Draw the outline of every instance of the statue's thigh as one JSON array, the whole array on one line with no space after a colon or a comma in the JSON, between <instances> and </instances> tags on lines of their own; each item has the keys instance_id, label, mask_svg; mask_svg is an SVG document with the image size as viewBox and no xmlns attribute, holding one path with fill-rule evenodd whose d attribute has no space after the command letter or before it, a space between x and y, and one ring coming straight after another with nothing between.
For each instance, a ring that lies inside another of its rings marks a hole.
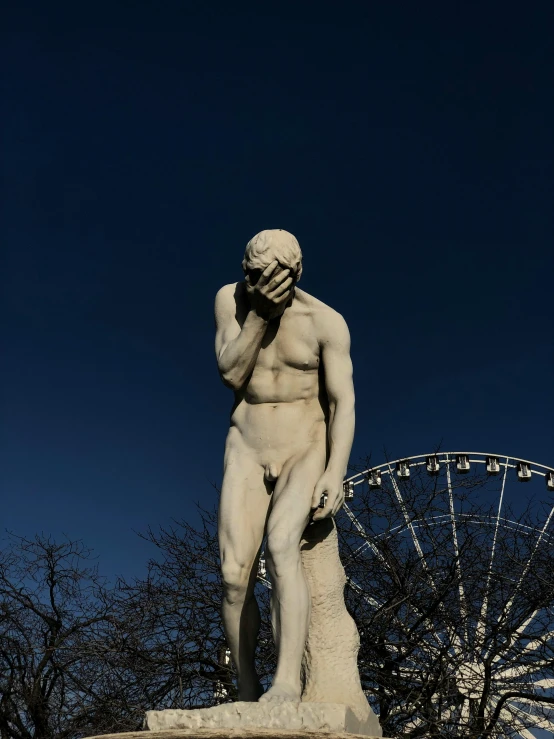
<instances>
[{"instance_id":1,"label":"statue's thigh","mask_svg":"<svg viewBox=\"0 0 554 739\"><path fill-rule=\"evenodd\" d=\"M269 504L271 499L271 492L264 478L263 468L246 455L237 454L226 461L218 515L218 532L222 561L230 557L240 566L250 565L254 561L262 543Z\"/></svg>"},{"instance_id":2,"label":"statue's thigh","mask_svg":"<svg viewBox=\"0 0 554 739\"><path fill-rule=\"evenodd\" d=\"M294 457L284 466L282 474L276 484L273 499L272 509L268 521L268 536L277 530L285 532L290 539L298 542L308 522L311 509L311 501L315 485L325 470L326 458L326 452L324 444L318 444L310 447Z\"/></svg>"}]
</instances>

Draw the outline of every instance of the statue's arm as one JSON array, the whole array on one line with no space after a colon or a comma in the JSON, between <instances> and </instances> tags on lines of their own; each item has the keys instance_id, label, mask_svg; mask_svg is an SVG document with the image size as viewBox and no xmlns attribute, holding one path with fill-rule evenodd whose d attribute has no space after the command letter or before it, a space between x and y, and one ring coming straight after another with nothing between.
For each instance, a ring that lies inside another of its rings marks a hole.
<instances>
[{"instance_id":1,"label":"statue's arm","mask_svg":"<svg viewBox=\"0 0 554 739\"><path fill-rule=\"evenodd\" d=\"M235 285L226 285L217 292L215 303L215 312L216 332L215 347L219 373L225 385L235 390L239 390L243 385L253 370L267 326L268 322L255 311L249 310L241 328L236 318Z\"/></svg>"},{"instance_id":2,"label":"statue's arm","mask_svg":"<svg viewBox=\"0 0 554 739\"><path fill-rule=\"evenodd\" d=\"M237 391L244 385L254 368L269 321L282 314L291 294L293 279L290 275L290 268L282 269L274 259L263 271L255 283L251 283L250 276L246 276L244 286L246 294L245 301L246 316L241 328L236 319L237 309L234 284L225 286L216 294L215 307L216 333L216 354L221 378L226 385Z\"/></svg>"},{"instance_id":3,"label":"statue's arm","mask_svg":"<svg viewBox=\"0 0 554 739\"><path fill-rule=\"evenodd\" d=\"M346 472L354 436L355 420L355 403L352 362L350 356L350 336L346 322L337 312L331 311L325 313L320 322L319 332L326 391L329 405L328 437L329 449L329 458L325 472L315 488L311 507L317 507L322 494L327 493L328 503L325 509L317 511L314 515L314 520L336 514L344 501L344 493L342 487L343 478Z\"/></svg>"},{"instance_id":4,"label":"statue's arm","mask_svg":"<svg viewBox=\"0 0 554 739\"><path fill-rule=\"evenodd\" d=\"M321 345L326 390L329 404L329 420L328 433L330 452L327 468L332 474L336 474L342 480L346 472L354 436L355 420L355 403L352 362L350 355L350 336L346 321L337 313L332 313L326 320Z\"/></svg>"}]
</instances>

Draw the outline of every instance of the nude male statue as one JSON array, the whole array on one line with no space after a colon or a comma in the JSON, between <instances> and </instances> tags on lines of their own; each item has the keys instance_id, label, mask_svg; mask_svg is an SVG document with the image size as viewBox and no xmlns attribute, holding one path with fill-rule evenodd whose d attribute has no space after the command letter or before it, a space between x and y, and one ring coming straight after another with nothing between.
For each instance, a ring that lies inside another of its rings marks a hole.
<instances>
[{"instance_id":1,"label":"nude male statue","mask_svg":"<svg viewBox=\"0 0 554 739\"><path fill-rule=\"evenodd\" d=\"M278 229L259 232L247 245L243 264L244 282L226 285L218 292L215 302L217 360L222 381L236 393L224 456L224 473L219 514L219 537L224 590L223 617L226 636L237 671L239 701L265 701L301 700L301 663L310 617L309 594L301 562L300 541L307 524L336 514L344 502L343 481L354 436L354 396L348 327L340 314L296 286L302 273L302 255L296 238L286 231ZM278 656L277 668L271 687L264 695L256 672L254 658L260 615L253 593L263 535L267 535L266 560L272 583L272 621ZM324 495L325 507L318 507Z\"/></svg>"}]
</instances>

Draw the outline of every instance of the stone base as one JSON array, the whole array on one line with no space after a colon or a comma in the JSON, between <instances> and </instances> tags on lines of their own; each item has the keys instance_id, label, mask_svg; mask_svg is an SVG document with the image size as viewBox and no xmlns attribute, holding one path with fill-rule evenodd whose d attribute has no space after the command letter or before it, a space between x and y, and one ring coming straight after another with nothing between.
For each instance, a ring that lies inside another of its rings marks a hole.
<instances>
[{"instance_id":1,"label":"stone base","mask_svg":"<svg viewBox=\"0 0 554 739\"><path fill-rule=\"evenodd\" d=\"M360 721L350 707L339 703L294 702L287 701L281 703L259 702L241 702L225 703L211 708L187 710L169 709L158 711L147 711L144 728L151 731L159 731L183 729L215 729L227 731L231 729L257 729L270 730L273 736L283 731L303 732L348 733L369 736L382 737L382 732L377 718L372 712L365 721Z\"/></svg>"},{"instance_id":2,"label":"stone base","mask_svg":"<svg viewBox=\"0 0 554 739\"><path fill-rule=\"evenodd\" d=\"M325 731L288 730L276 730L260 728L256 729L187 729L155 731L145 735L144 731L136 732L125 732L89 737L85 739L146 739L146 735L150 739L347 739L380 739L380 737L366 735L338 733Z\"/></svg>"}]
</instances>

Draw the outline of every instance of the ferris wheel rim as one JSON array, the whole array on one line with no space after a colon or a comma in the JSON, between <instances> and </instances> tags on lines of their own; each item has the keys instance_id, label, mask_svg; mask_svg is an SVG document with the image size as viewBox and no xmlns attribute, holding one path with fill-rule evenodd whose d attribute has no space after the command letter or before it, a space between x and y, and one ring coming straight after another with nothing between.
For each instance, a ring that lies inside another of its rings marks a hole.
<instances>
[{"instance_id":1,"label":"ferris wheel rim","mask_svg":"<svg viewBox=\"0 0 554 739\"><path fill-rule=\"evenodd\" d=\"M443 463L454 463L457 455L464 455L468 457L468 461L480 464L485 464L488 457L492 457L506 462L499 462L499 466L514 468L520 463L530 465L532 474L544 477L549 473L554 473L554 468L537 462L510 455L497 453L473 451L435 451L422 454L402 457L372 466L345 479L345 483L361 484L369 474L378 470L390 471L393 466L403 462L408 462L410 467L419 464L425 464L427 457L432 457ZM422 460L420 463L412 460ZM474 457L481 457L480 460Z\"/></svg>"},{"instance_id":2,"label":"ferris wheel rim","mask_svg":"<svg viewBox=\"0 0 554 739\"><path fill-rule=\"evenodd\" d=\"M540 531L540 528L527 525L514 520L499 516L495 518L484 515L475 516L472 514L456 513L456 521L465 518L470 519L470 523L479 526L495 526L497 521L505 528L510 530L521 529L526 529L525 534L530 535ZM451 520L450 513L426 517L419 519L413 519L411 522L414 527L425 526L439 526ZM406 530L406 524L404 523L390 529L386 534L388 536L393 536ZM372 537L372 542L381 539L386 535L383 532ZM554 539L554 534L548 536Z\"/></svg>"}]
</instances>

